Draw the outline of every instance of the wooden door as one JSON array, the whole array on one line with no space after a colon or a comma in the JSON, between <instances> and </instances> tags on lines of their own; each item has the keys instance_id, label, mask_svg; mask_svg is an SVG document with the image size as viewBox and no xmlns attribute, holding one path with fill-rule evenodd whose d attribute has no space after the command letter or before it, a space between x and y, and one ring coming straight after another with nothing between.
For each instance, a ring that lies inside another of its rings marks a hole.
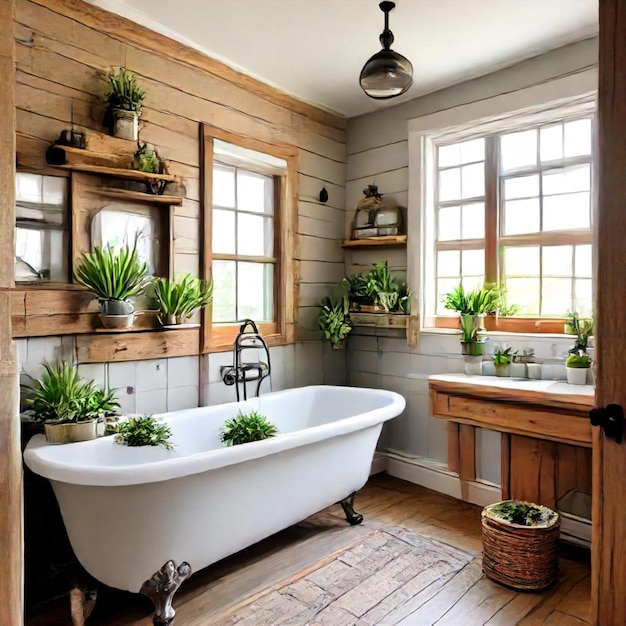
<instances>
[{"instance_id":1,"label":"wooden door","mask_svg":"<svg viewBox=\"0 0 626 626\"><path fill-rule=\"evenodd\" d=\"M626 2L622 0L600 0L600 30L598 107L597 214L595 246L597 257L596 304L595 310L597 323L596 336L597 373L596 406L605 406L609 403L618 403L626 408ZM606 439L599 428L594 428L593 526L592 543L592 590L594 623L600 626L624 626L626 622L626 479L626 444Z\"/></svg>"}]
</instances>

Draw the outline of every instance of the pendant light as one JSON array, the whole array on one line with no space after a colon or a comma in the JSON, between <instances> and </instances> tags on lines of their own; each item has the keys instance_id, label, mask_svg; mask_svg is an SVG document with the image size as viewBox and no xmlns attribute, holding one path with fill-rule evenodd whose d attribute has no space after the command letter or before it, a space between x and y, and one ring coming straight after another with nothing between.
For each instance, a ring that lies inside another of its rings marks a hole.
<instances>
[{"instance_id":1,"label":"pendant light","mask_svg":"<svg viewBox=\"0 0 626 626\"><path fill-rule=\"evenodd\" d=\"M384 1L379 4L380 9L385 13L384 29L379 38L383 48L366 62L360 74L360 85L367 96L376 99L386 99L396 97L407 91L412 84L413 68L411 62L405 57L389 49L395 39L389 28L389 12L395 7L395 3L390 1Z\"/></svg>"}]
</instances>

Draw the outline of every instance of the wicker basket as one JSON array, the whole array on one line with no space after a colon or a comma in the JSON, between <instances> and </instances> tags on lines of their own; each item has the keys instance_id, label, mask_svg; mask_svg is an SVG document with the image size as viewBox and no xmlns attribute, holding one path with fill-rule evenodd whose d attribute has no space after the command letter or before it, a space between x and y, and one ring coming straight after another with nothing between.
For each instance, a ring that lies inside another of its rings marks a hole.
<instances>
[{"instance_id":1,"label":"wicker basket","mask_svg":"<svg viewBox=\"0 0 626 626\"><path fill-rule=\"evenodd\" d=\"M483 567L484 574L491 579L514 589L527 590L541 590L547 588L556 580L558 573L557 545L560 531L560 517L557 513L546 507L539 507L545 510L546 522L532 526L524 526L501 519L494 514L493 509L504 503L499 502L486 506L482 513ZM518 501L504 501L516 504L531 504Z\"/></svg>"}]
</instances>

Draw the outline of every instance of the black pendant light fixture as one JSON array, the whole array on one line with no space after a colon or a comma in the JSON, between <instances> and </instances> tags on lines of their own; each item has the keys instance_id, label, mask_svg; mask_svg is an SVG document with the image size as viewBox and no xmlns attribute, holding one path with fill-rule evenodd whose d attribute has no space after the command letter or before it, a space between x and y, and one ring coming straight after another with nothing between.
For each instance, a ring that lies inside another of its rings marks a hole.
<instances>
[{"instance_id":1,"label":"black pendant light fixture","mask_svg":"<svg viewBox=\"0 0 626 626\"><path fill-rule=\"evenodd\" d=\"M389 28L389 12L395 8L395 3L390 1L383 1L378 5L385 15L384 29L379 38L383 48L366 62L360 74L360 86L369 97L376 99L386 99L396 97L407 91L412 84L413 68L411 62L405 57L389 49L395 39Z\"/></svg>"}]
</instances>

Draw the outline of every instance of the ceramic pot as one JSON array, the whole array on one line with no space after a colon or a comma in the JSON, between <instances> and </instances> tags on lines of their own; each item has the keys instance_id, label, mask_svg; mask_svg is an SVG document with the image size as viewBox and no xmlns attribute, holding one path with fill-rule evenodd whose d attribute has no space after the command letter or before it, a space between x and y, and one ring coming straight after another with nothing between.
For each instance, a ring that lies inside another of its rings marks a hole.
<instances>
[{"instance_id":1,"label":"ceramic pot","mask_svg":"<svg viewBox=\"0 0 626 626\"><path fill-rule=\"evenodd\" d=\"M103 327L109 329L123 329L132 327L134 320L134 312L126 315L109 315L101 313L99 316Z\"/></svg>"},{"instance_id":2,"label":"ceramic pot","mask_svg":"<svg viewBox=\"0 0 626 626\"><path fill-rule=\"evenodd\" d=\"M464 370L465 375L482 375L482 355L474 356L464 355L463 359L465 363Z\"/></svg>"},{"instance_id":3,"label":"ceramic pot","mask_svg":"<svg viewBox=\"0 0 626 626\"><path fill-rule=\"evenodd\" d=\"M566 367L567 379L568 384L579 385L586 385L587 372L589 368L578 368Z\"/></svg>"},{"instance_id":4,"label":"ceramic pot","mask_svg":"<svg viewBox=\"0 0 626 626\"><path fill-rule=\"evenodd\" d=\"M128 301L118 300L113 299L111 300L100 300L100 312L104 315L128 315L134 313L134 307L132 303Z\"/></svg>"},{"instance_id":5,"label":"ceramic pot","mask_svg":"<svg viewBox=\"0 0 626 626\"><path fill-rule=\"evenodd\" d=\"M44 423L44 430L46 439L49 443L56 444L61 444L92 440L104 435L105 433L105 421L93 419L87 421L66 423L54 422L48 422Z\"/></svg>"},{"instance_id":6,"label":"ceramic pot","mask_svg":"<svg viewBox=\"0 0 626 626\"><path fill-rule=\"evenodd\" d=\"M501 377L510 377L511 375L511 364L500 365L496 364L495 365L495 370L496 376Z\"/></svg>"},{"instance_id":7,"label":"ceramic pot","mask_svg":"<svg viewBox=\"0 0 626 626\"><path fill-rule=\"evenodd\" d=\"M483 349L484 343L476 341L474 342L465 342L461 341L462 355L467 356L479 356L483 354Z\"/></svg>"},{"instance_id":8,"label":"ceramic pot","mask_svg":"<svg viewBox=\"0 0 626 626\"><path fill-rule=\"evenodd\" d=\"M136 142L138 138L138 122L139 116L137 112L120 109L113 109L111 113L113 120L112 128L114 137L135 141Z\"/></svg>"}]
</instances>

